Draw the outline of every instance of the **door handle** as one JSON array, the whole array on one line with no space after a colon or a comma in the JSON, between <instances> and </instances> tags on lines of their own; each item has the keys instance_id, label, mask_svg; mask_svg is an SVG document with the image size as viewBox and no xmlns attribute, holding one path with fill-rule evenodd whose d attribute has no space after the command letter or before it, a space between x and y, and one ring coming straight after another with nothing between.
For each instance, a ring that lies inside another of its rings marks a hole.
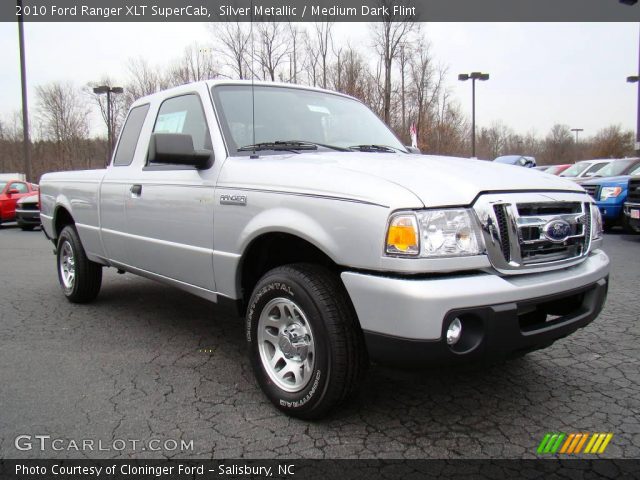
<instances>
[{"instance_id":1,"label":"door handle","mask_svg":"<svg viewBox=\"0 0 640 480\"><path fill-rule=\"evenodd\" d=\"M130 190L132 198L136 198L141 196L142 190L142 185L138 184L131 186Z\"/></svg>"}]
</instances>

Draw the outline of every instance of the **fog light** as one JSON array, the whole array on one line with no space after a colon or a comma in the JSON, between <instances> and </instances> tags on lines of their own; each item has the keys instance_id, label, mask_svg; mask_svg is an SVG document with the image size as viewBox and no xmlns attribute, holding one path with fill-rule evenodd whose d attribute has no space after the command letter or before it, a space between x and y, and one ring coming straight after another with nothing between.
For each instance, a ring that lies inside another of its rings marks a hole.
<instances>
[{"instance_id":1,"label":"fog light","mask_svg":"<svg viewBox=\"0 0 640 480\"><path fill-rule=\"evenodd\" d=\"M450 324L447 330L446 336L446 340L448 345L455 345L461 337L462 330L462 326L461 321L456 317Z\"/></svg>"}]
</instances>

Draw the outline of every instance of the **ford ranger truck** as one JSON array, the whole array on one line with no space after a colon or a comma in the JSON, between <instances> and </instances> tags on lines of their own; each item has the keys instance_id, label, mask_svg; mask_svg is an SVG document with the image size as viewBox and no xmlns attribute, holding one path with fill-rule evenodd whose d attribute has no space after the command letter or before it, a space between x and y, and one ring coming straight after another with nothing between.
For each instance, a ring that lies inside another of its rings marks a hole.
<instances>
[{"instance_id":1,"label":"ford ranger truck","mask_svg":"<svg viewBox=\"0 0 640 480\"><path fill-rule=\"evenodd\" d=\"M526 169L474 160L412 154L371 110L354 98L329 91L287 84L210 81L181 86L137 100L129 111L110 165L106 169L45 174L41 180L41 220L45 232L55 245L58 276L64 295L72 302L89 302L99 294L103 267L110 267L166 283L211 301L236 305L244 318L248 350L257 381L268 398L282 411L299 418L316 419L356 391L370 361L413 367L505 358L545 347L589 324L600 312L607 293L609 261L602 249L602 220L598 209L581 187L567 180Z\"/></svg>"}]
</instances>

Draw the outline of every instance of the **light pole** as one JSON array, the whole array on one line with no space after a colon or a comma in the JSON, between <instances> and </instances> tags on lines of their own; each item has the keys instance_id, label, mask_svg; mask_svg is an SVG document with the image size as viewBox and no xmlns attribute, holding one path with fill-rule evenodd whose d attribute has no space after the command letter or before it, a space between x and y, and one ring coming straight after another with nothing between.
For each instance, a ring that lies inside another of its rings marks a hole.
<instances>
[{"instance_id":1,"label":"light pole","mask_svg":"<svg viewBox=\"0 0 640 480\"><path fill-rule=\"evenodd\" d=\"M640 76L637 75L627 77L627 82L632 83L638 83L638 96L637 103L638 101L637 112L637 117L636 136L635 149L636 153L640 155Z\"/></svg>"},{"instance_id":2,"label":"light pole","mask_svg":"<svg viewBox=\"0 0 640 480\"><path fill-rule=\"evenodd\" d=\"M472 80L472 158L476 157L476 139L475 116L475 84L476 80L485 81L489 80L489 74L485 73L477 72L473 72L469 74L459 74L458 79L462 81Z\"/></svg>"},{"instance_id":3,"label":"light pole","mask_svg":"<svg viewBox=\"0 0 640 480\"><path fill-rule=\"evenodd\" d=\"M30 182L32 181L31 155L28 113L27 88L26 79L26 66L24 40L23 18L21 15L18 19L19 41L19 45L21 80L22 108L23 132L23 146L24 164L26 180ZM17 0L17 5L22 12L22 0Z\"/></svg>"},{"instance_id":4,"label":"light pole","mask_svg":"<svg viewBox=\"0 0 640 480\"><path fill-rule=\"evenodd\" d=\"M580 128L572 128L571 131L576 133L575 134L575 157L576 155L575 161L577 161L579 156L578 150L579 134L579 133L584 131L584 129Z\"/></svg>"},{"instance_id":5,"label":"light pole","mask_svg":"<svg viewBox=\"0 0 640 480\"><path fill-rule=\"evenodd\" d=\"M108 138L108 162L110 161L113 153L113 142L112 119L112 109L111 94L119 94L123 93L123 87L112 87L104 85L93 88L93 92L98 95L103 94L107 94L107 116Z\"/></svg>"},{"instance_id":6,"label":"light pole","mask_svg":"<svg viewBox=\"0 0 640 480\"><path fill-rule=\"evenodd\" d=\"M573 132L575 132L575 142L577 146L579 138L579 133L584 131L584 129L580 128L574 128L570 130Z\"/></svg>"},{"instance_id":7,"label":"light pole","mask_svg":"<svg viewBox=\"0 0 640 480\"><path fill-rule=\"evenodd\" d=\"M640 45L639 47L639 62L638 73L639 75L635 75L627 77L627 82L632 83L638 83L637 114L636 138L635 147L636 154L640 156L640 81ZM622 3L630 6L634 6L637 2L637 0L618 0ZM640 43L640 35L639 37L639 45Z\"/></svg>"}]
</instances>

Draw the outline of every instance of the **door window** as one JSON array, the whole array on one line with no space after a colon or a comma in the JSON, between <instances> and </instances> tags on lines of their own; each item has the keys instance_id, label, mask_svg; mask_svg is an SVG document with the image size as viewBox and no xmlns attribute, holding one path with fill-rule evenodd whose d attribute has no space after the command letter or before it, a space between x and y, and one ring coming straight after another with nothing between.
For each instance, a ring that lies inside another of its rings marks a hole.
<instances>
[{"instance_id":1,"label":"door window","mask_svg":"<svg viewBox=\"0 0 640 480\"><path fill-rule=\"evenodd\" d=\"M201 102L197 94L188 94L165 100L162 104L158 113L154 128L154 133L163 133L188 134L192 136L194 149L199 150L205 149L212 150L210 134Z\"/></svg>"},{"instance_id":2,"label":"door window","mask_svg":"<svg viewBox=\"0 0 640 480\"><path fill-rule=\"evenodd\" d=\"M10 185L9 190L15 189L19 191L20 194L27 193L28 193L28 188L26 184L22 183L15 182Z\"/></svg>"}]
</instances>

